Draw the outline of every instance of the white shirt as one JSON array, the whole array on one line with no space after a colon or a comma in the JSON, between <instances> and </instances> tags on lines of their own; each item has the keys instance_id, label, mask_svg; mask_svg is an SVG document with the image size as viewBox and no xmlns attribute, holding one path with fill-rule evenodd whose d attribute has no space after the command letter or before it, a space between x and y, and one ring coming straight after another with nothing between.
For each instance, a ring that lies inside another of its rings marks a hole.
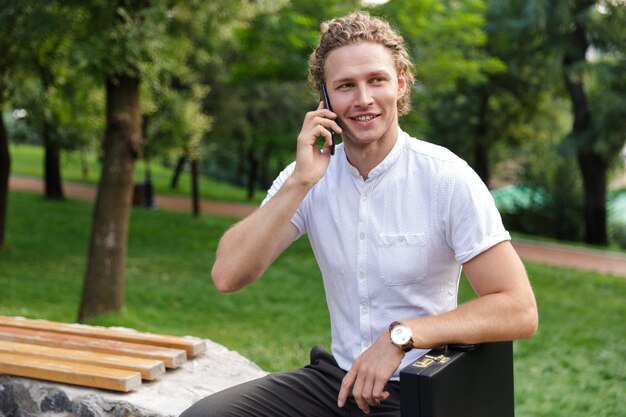
<instances>
[{"instance_id":1,"label":"white shirt","mask_svg":"<svg viewBox=\"0 0 626 417\"><path fill-rule=\"evenodd\" d=\"M309 192L291 220L301 234L307 234L322 274L331 321L332 353L342 369L349 370L357 357L372 344L392 322L442 313L456 308L461 264L500 242L510 239L491 195L477 174L461 159L445 148L414 139L400 130L398 139L389 155L369 173L366 182L347 160L343 145L339 145L324 176ZM279 175L268 192L265 202L276 193L295 168L295 161ZM392 379L397 379L400 370L427 351L415 349L408 353Z\"/></svg>"}]
</instances>

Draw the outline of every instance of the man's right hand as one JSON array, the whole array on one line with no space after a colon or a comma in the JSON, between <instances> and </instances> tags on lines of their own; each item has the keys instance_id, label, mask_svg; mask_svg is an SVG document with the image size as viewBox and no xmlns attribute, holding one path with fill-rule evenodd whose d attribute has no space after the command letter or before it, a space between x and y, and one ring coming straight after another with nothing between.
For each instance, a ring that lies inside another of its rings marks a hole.
<instances>
[{"instance_id":1,"label":"man's right hand","mask_svg":"<svg viewBox=\"0 0 626 417\"><path fill-rule=\"evenodd\" d=\"M330 147L332 144L332 138L330 129L337 133L341 134L341 129L335 120L337 115L333 112L324 108L323 102L320 103L317 109L306 114L300 133L297 139L296 166L292 178L310 186L318 182L324 174L330 162ZM318 138L324 138L324 143L323 148L319 149L317 142Z\"/></svg>"},{"instance_id":2,"label":"man's right hand","mask_svg":"<svg viewBox=\"0 0 626 417\"><path fill-rule=\"evenodd\" d=\"M228 230L221 239L216 252L216 259L212 269L212 276L217 289L224 292L236 291L256 281L278 256L291 244L298 234L298 230L291 222L291 218L310 189L324 174L330 162L330 147L332 140L330 129L340 133L341 129L335 121L336 114L324 108L322 102L315 111L309 112L305 117L302 128L297 140L296 163L294 171L274 196L263 206ZM317 144L318 138L324 138L324 145L321 151Z\"/></svg>"}]
</instances>

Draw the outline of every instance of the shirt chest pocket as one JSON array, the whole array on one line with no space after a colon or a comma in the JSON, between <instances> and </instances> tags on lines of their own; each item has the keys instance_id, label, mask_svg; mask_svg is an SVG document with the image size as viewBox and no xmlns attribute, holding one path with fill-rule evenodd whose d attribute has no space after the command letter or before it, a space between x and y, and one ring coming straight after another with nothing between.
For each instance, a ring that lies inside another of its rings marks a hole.
<instances>
[{"instance_id":1,"label":"shirt chest pocket","mask_svg":"<svg viewBox=\"0 0 626 417\"><path fill-rule=\"evenodd\" d=\"M419 282L425 278L427 273L426 237L425 233L400 233L396 234L380 234L378 240L378 259L379 273L381 278L386 285L402 285L411 284Z\"/></svg>"}]
</instances>

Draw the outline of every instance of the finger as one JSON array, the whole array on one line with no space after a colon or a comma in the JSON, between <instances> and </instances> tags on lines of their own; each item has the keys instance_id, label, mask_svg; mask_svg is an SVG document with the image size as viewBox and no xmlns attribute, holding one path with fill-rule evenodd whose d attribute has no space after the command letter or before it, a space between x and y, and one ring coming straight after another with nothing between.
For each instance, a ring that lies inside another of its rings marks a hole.
<instances>
[{"instance_id":1,"label":"finger","mask_svg":"<svg viewBox=\"0 0 626 417\"><path fill-rule=\"evenodd\" d=\"M344 406L347 400L348 394L354 383L356 376L354 373L348 372L344 377L342 381L341 388L338 397L338 405L340 408Z\"/></svg>"},{"instance_id":2,"label":"finger","mask_svg":"<svg viewBox=\"0 0 626 417\"><path fill-rule=\"evenodd\" d=\"M321 100L316 111L323 110L322 115L322 117L334 119L336 117L336 113L326 108L325 103L322 101Z\"/></svg>"},{"instance_id":3,"label":"finger","mask_svg":"<svg viewBox=\"0 0 626 417\"><path fill-rule=\"evenodd\" d=\"M373 394L374 382L371 378L367 378L364 382L362 386L361 393L361 397L368 405L373 406L378 405L378 401ZM355 388L356 390L356 383Z\"/></svg>"},{"instance_id":4,"label":"finger","mask_svg":"<svg viewBox=\"0 0 626 417\"><path fill-rule=\"evenodd\" d=\"M327 150L329 150L331 145L332 145L332 135L330 131L322 126L318 125L318 128L315 133L316 134L316 138L323 138L323 140L322 151ZM321 152L324 153L326 152Z\"/></svg>"},{"instance_id":5,"label":"finger","mask_svg":"<svg viewBox=\"0 0 626 417\"><path fill-rule=\"evenodd\" d=\"M385 386L385 382L381 380L377 380L373 387L372 393L372 397L376 400L377 404L381 404L380 403L388 398L390 394L386 391L384 391Z\"/></svg>"},{"instance_id":6,"label":"finger","mask_svg":"<svg viewBox=\"0 0 626 417\"><path fill-rule=\"evenodd\" d=\"M366 393L364 384L362 376L355 380L353 391L353 395L358 406L365 414L369 414L370 408L368 403L371 399L369 397L371 394L371 389L369 393Z\"/></svg>"},{"instance_id":7,"label":"finger","mask_svg":"<svg viewBox=\"0 0 626 417\"><path fill-rule=\"evenodd\" d=\"M360 398L355 397L356 402L359 409L365 414L369 414L371 411L369 404L361 397L358 397Z\"/></svg>"}]
</instances>

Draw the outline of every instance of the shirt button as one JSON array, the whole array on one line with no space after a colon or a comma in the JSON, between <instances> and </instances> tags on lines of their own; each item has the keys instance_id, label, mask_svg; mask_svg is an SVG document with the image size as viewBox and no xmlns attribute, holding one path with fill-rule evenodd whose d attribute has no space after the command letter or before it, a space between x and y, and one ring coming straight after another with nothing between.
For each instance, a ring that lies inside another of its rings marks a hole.
<instances>
[{"instance_id":1,"label":"shirt button","mask_svg":"<svg viewBox=\"0 0 626 417\"><path fill-rule=\"evenodd\" d=\"M366 315L368 314L368 310L367 307L362 307L361 310L361 315L365 316Z\"/></svg>"},{"instance_id":2,"label":"shirt button","mask_svg":"<svg viewBox=\"0 0 626 417\"><path fill-rule=\"evenodd\" d=\"M364 203L366 203L368 199L366 195L364 195L361 197L361 201Z\"/></svg>"},{"instance_id":3,"label":"shirt button","mask_svg":"<svg viewBox=\"0 0 626 417\"><path fill-rule=\"evenodd\" d=\"M365 238L365 233L361 232L359 235L359 239L361 240L364 240Z\"/></svg>"},{"instance_id":4,"label":"shirt button","mask_svg":"<svg viewBox=\"0 0 626 417\"><path fill-rule=\"evenodd\" d=\"M365 278L365 273L362 271L361 270L358 274L359 279L362 280Z\"/></svg>"}]
</instances>

